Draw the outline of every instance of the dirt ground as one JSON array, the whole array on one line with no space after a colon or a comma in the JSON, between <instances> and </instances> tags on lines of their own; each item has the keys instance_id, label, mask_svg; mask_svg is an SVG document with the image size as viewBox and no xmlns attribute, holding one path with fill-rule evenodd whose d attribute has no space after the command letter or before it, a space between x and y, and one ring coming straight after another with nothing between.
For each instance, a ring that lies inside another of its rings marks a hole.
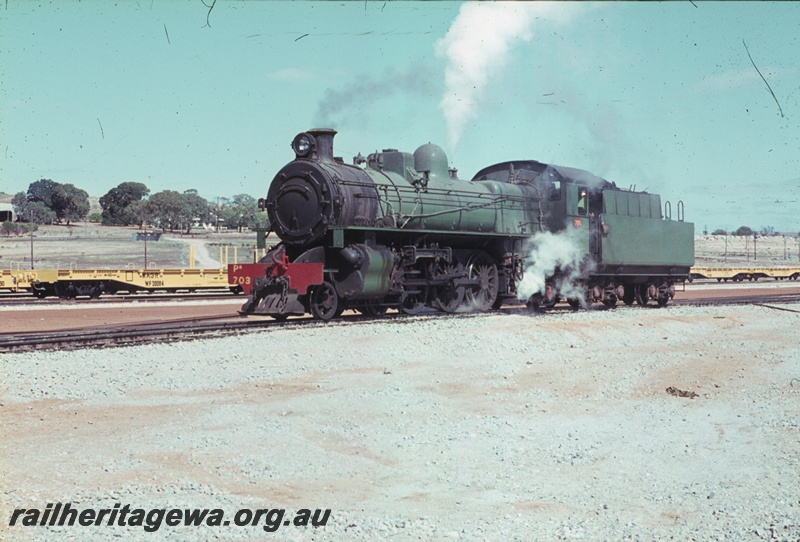
<instances>
[{"instance_id":1,"label":"dirt ground","mask_svg":"<svg viewBox=\"0 0 800 542\"><path fill-rule=\"evenodd\" d=\"M674 307L664 310L641 308L545 315L509 314L279 330L167 345L2 356L2 498L0 515L6 522L14 508L45 508L46 503L69 502L81 507L110 508L116 503L144 508L222 508L229 517L241 508L332 509L330 521L324 528L285 527L270 536L261 527L162 527L154 534L137 527L6 527L3 540L268 540L798 540L800 534L800 351L796 333L800 314L759 307ZM667 393L671 387L698 395L692 399Z\"/></svg>"}]
</instances>

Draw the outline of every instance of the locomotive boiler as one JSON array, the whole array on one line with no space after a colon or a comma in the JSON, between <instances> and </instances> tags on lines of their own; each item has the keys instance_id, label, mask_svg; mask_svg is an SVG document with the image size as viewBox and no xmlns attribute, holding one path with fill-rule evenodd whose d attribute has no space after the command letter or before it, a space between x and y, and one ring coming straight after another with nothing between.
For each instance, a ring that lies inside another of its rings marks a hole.
<instances>
[{"instance_id":1,"label":"locomotive boiler","mask_svg":"<svg viewBox=\"0 0 800 542\"><path fill-rule=\"evenodd\" d=\"M499 308L503 302L518 298L518 288L531 262L531 242L540 234L568 235L582 250L580 261L550 271L545 286L527 300L534 305L552 305L565 293L566 276L570 277L569 301L577 304L580 299L613 305L619 298L628 303L654 300L663 305L674 295L674 284L687 278L694 259L693 225L683 221L683 206L678 206L678 220L672 221L668 204L664 217L658 195L626 190L584 171L527 160L501 163L482 169L470 181L458 178L441 147L428 143L419 147L413 154L393 149L355 157L351 166L333 154L334 129L316 129L296 135L291 145L296 157L275 175L265 199L258 202L269 214L270 227L282 241L258 263L230 267L229 279L250 293L242 314L265 314L278 318L307 313L326 321L349 307L374 316L391 307L412 315L426 308L447 312Z\"/></svg>"}]
</instances>

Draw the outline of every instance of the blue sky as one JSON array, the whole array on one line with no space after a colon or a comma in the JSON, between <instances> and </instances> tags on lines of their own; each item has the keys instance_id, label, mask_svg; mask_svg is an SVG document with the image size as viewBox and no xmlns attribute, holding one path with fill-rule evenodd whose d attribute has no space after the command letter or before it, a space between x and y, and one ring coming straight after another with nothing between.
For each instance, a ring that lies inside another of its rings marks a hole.
<instances>
[{"instance_id":1,"label":"blue sky","mask_svg":"<svg viewBox=\"0 0 800 542\"><path fill-rule=\"evenodd\" d=\"M701 229L772 226L788 232L800 230L800 2L776 2L473 3L447 2L297 2L218 0L210 13L200 0L54 1L9 0L0 7L0 190L13 194L39 178L72 183L98 197L122 181L143 181L152 191L197 189L207 199L244 192L262 198L275 172L293 157L288 144L296 133L316 126L338 129L334 151L349 161L354 155L389 147L410 151L429 140L442 146L463 179L492 163L510 159L532 159L586 169L628 188L633 185L686 204L686 216ZM744 43L775 98L749 59Z\"/></svg>"}]
</instances>

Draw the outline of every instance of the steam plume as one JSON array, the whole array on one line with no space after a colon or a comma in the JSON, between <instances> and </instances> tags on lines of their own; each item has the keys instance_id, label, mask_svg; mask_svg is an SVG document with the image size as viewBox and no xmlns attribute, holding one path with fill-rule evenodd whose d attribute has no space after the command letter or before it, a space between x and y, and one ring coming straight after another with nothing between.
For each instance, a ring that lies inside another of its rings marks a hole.
<instances>
[{"instance_id":1,"label":"steam plume","mask_svg":"<svg viewBox=\"0 0 800 542\"><path fill-rule=\"evenodd\" d=\"M565 7L559 2L466 2L462 6L446 35L436 43L436 53L447 61L445 73L445 90L440 105L445 117L448 133L448 149L454 150L468 121L477 115L476 110L490 76L500 71L508 62L512 47L531 40L536 20L546 17L557 20L565 18Z\"/></svg>"},{"instance_id":2,"label":"steam plume","mask_svg":"<svg viewBox=\"0 0 800 542\"><path fill-rule=\"evenodd\" d=\"M584 259L586 251L582 244L577 230L568 229L557 233L545 232L536 234L528 243L525 249L527 253L526 262L523 278L518 284L518 298L525 300L537 293L544 294L547 280L558 272L558 277L555 286L562 297L578 299L582 305L586 306L585 289L580 280L590 272Z\"/></svg>"},{"instance_id":3,"label":"steam plume","mask_svg":"<svg viewBox=\"0 0 800 542\"><path fill-rule=\"evenodd\" d=\"M364 127L369 121L369 115L365 115L365 110L376 103L380 103L399 95L424 96L433 92L434 71L432 65L421 62L416 62L404 71L396 70L389 70L379 76L374 77L362 75L338 89L328 88L318 105L314 121L316 125L340 129L349 126Z\"/></svg>"}]
</instances>

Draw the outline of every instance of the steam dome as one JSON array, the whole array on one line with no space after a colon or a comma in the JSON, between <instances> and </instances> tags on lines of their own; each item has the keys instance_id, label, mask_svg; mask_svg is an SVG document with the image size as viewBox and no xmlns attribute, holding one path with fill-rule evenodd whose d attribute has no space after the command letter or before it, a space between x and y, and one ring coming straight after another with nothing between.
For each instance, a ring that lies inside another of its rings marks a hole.
<instances>
[{"instance_id":1,"label":"steam dome","mask_svg":"<svg viewBox=\"0 0 800 542\"><path fill-rule=\"evenodd\" d=\"M448 159L443 149L435 144L429 143L419 147L414 153L415 170L420 173L429 172L429 180L445 180L449 179L448 166Z\"/></svg>"}]
</instances>

